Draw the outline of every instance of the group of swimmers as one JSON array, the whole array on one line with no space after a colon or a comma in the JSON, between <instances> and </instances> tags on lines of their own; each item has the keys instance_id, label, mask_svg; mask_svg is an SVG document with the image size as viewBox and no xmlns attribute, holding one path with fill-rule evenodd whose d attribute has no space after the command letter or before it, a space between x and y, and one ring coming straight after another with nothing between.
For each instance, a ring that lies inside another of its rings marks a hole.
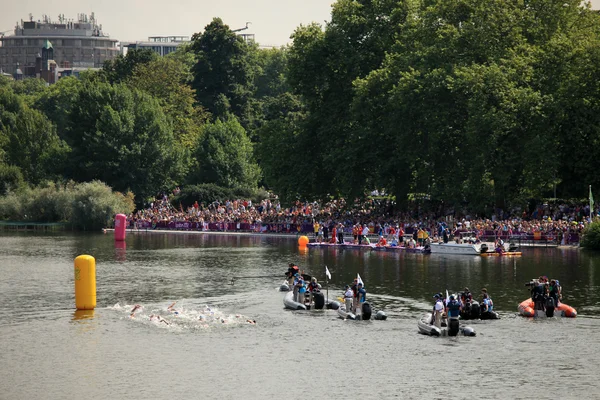
<instances>
[{"instance_id":1,"label":"group of swimmers","mask_svg":"<svg viewBox=\"0 0 600 400\"><path fill-rule=\"evenodd\" d=\"M224 324L228 322L227 318L221 316L215 315L215 312L207 305L204 312L208 315L201 314L198 316L198 320L203 323L209 322L209 320L213 320ZM172 323L167 320L160 315L155 313L148 315L148 319L152 322L159 323L159 324L163 323L169 327ZM176 309L175 306L177 302L173 302L172 304L167 307L167 311L173 316L177 316L181 315L181 311ZM132 318L136 318L136 313L143 311L143 306L137 304L131 309L129 317ZM257 320L250 319L246 319L244 323L255 325ZM237 319L245 318L242 315L238 314L234 317Z\"/></svg>"},{"instance_id":2,"label":"group of swimmers","mask_svg":"<svg viewBox=\"0 0 600 400\"><path fill-rule=\"evenodd\" d=\"M458 296L450 295L447 300L443 297L441 293L437 293L433 296L435 300L432 312L432 316L431 323L441 329L443 320L445 317L448 321L453 320L458 320L461 312L465 307L469 307L473 301L473 297L468 287L465 287L463 291ZM488 293L486 288L482 288L481 293L481 312L489 312L493 311L493 302Z\"/></svg>"}]
</instances>

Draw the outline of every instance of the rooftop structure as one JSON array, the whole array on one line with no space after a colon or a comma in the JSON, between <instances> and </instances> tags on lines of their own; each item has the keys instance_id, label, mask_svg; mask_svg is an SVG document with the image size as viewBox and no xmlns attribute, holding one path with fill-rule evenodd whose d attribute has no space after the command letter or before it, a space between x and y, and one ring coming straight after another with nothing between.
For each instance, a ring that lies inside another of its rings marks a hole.
<instances>
[{"instance_id":1,"label":"rooftop structure","mask_svg":"<svg viewBox=\"0 0 600 400\"><path fill-rule=\"evenodd\" d=\"M129 42L121 44L121 50L124 54L126 49L149 49L155 52L161 56L164 56L176 50L178 46L190 42L190 36L152 36L154 37L149 37L147 41Z\"/></svg>"},{"instance_id":2,"label":"rooftop structure","mask_svg":"<svg viewBox=\"0 0 600 400\"><path fill-rule=\"evenodd\" d=\"M98 24L94 12L90 15L78 14L76 19L67 19L62 14L58 16L58 21L53 21L46 15L40 20L35 20L30 13L28 21L21 21L16 24L13 36L0 36L0 69L6 72L13 73L18 63L25 77L35 76L36 55L43 49L53 48L55 61L58 66L63 68L78 67L90 68L102 66L105 60L112 59L118 55L117 40L111 38L103 32L102 25Z\"/></svg>"}]
</instances>

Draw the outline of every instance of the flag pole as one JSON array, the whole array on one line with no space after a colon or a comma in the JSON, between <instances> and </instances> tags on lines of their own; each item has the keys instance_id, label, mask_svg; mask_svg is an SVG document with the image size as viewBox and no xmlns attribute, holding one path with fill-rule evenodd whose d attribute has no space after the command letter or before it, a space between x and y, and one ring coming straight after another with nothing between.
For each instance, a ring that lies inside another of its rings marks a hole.
<instances>
[{"instance_id":1,"label":"flag pole","mask_svg":"<svg viewBox=\"0 0 600 400\"><path fill-rule=\"evenodd\" d=\"M328 275L327 273L325 274L326 280L326 296L327 300L329 299L328 296ZM326 273L328 270L327 265L326 267Z\"/></svg>"}]
</instances>

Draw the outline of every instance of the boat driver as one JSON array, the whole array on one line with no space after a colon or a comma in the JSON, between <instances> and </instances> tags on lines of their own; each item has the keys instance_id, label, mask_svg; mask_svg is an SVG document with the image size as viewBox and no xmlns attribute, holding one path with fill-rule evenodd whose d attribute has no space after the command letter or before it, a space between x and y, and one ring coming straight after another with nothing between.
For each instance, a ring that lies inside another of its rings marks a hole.
<instances>
[{"instance_id":1,"label":"boat driver","mask_svg":"<svg viewBox=\"0 0 600 400\"><path fill-rule=\"evenodd\" d=\"M483 296L483 303L482 301L483 307L483 312L489 312L493 311L493 303L491 299L487 293L484 293Z\"/></svg>"},{"instance_id":2,"label":"boat driver","mask_svg":"<svg viewBox=\"0 0 600 400\"><path fill-rule=\"evenodd\" d=\"M307 289L310 295L309 304L313 304L313 297L314 293L316 293L320 292L320 288L316 278L312 277L311 281L308 285Z\"/></svg>"}]
</instances>

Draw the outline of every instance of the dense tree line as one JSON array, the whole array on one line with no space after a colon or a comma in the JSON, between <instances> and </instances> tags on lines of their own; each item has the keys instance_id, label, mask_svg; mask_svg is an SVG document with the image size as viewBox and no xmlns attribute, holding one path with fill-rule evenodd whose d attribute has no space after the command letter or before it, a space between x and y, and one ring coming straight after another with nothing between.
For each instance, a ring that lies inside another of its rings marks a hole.
<instances>
[{"instance_id":1,"label":"dense tree line","mask_svg":"<svg viewBox=\"0 0 600 400\"><path fill-rule=\"evenodd\" d=\"M133 191L138 206L159 192L179 186L212 185L228 190L248 192L265 186L289 200L363 196L375 188L394 195L400 207L415 198L478 212L524 204L530 199L553 197L586 197L587 185L600 183L595 173L599 166L595 155L600 149L600 15L576 0L393 0L337 0L327 25L312 24L298 27L292 34L293 45L279 49L262 49L236 35L221 19L216 18L186 46L162 59L151 51L135 50L106 63L101 71L63 79L48 88L40 80L0 81L0 192L10 193L24 186L56 182L100 180L119 192Z\"/></svg>"}]
</instances>

